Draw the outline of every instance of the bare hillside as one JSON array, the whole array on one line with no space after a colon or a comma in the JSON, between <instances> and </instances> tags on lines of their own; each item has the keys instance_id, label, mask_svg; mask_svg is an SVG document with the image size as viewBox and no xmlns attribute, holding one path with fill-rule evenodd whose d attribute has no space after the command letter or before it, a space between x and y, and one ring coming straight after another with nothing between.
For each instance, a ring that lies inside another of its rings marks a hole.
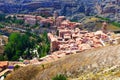
<instances>
[{"instance_id":1,"label":"bare hillside","mask_svg":"<svg viewBox=\"0 0 120 80\"><path fill-rule=\"evenodd\" d=\"M119 68L120 62L120 45L116 45L114 46L110 46L96 49L90 50L75 54L68 56L58 61L51 63L47 64L37 65L28 66L24 68L22 68L14 72L5 79L8 80L51 80L51 78L57 74L63 74L67 76L69 80L87 80L85 79L94 80L92 79L97 80L101 79L104 80L114 80L112 79L118 80L120 76L120 66Z\"/></svg>"}]
</instances>

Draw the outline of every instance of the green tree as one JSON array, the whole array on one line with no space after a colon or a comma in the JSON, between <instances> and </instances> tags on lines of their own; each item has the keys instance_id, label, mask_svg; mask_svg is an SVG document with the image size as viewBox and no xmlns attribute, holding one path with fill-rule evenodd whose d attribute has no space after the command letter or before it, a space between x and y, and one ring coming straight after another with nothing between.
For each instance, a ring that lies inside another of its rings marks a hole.
<instances>
[{"instance_id":1,"label":"green tree","mask_svg":"<svg viewBox=\"0 0 120 80\"><path fill-rule=\"evenodd\" d=\"M0 61L3 61L4 60L4 56L2 55L0 55Z\"/></svg>"},{"instance_id":2,"label":"green tree","mask_svg":"<svg viewBox=\"0 0 120 80\"><path fill-rule=\"evenodd\" d=\"M0 14L0 21L4 21L5 19L5 14Z\"/></svg>"},{"instance_id":3,"label":"green tree","mask_svg":"<svg viewBox=\"0 0 120 80\"><path fill-rule=\"evenodd\" d=\"M29 38L30 37L25 34L16 33L12 33L9 38L9 41L5 48L5 53L7 56L9 61L10 60L18 60L21 55L22 57L25 50L26 52L26 49L29 49L33 47L33 43L32 45L31 42ZM24 53L25 58L27 56L28 57L31 55L25 54Z\"/></svg>"},{"instance_id":4,"label":"green tree","mask_svg":"<svg viewBox=\"0 0 120 80\"><path fill-rule=\"evenodd\" d=\"M22 20L14 20L13 22L17 24L22 25L24 24L24 21Z\"/></svg>"},{"instance_id":5,"label":"green tree","mask_svg":"<svg viewBox=\"0 0 120 80\"><path fill-rule=\"evenodd\" d=\"M39 48L38 49L39 56L42 57L46 56L49 52L50 50L50 43L47 36L47 32L45 31L41 36L41 38L40 36L41 44Z\"/></svg>"},{"instance_id":6,"label":"green tree","mask_svg":"<svg viewBox=\"0 0 120 80\"><path fill-rule=\"evenodd\" d=\"M14 21L17 20L16 16L14 14L13 19Z\"/></svg>"},{"instance_id":7,"label":"green tree","mask_svg":"<svg viewBox=\"0 0 120 80\"><path fill-rule=\"evenodd\" d=\"M0 28L3 28L4 26L4 24L3 26L0 22Z\"/></svg>"},{"instance_id":8,"label":"green tree","mask_svg":"<svg viewBox=\"0 0 120 80\"><path fill-rule=\"evenodd\" d=\"M26 29L29 30L30 30L30 24L25 24Z\"/></svg>"},{"instance_id":9,"label":"green tree","mask_svg":"<svg viewBox=\"0 0 120 80\"><path fill-rule=\"evenodd\" d=\"M11 20L12 18L13 17L9 16L8 15L7 20Z\"/></svg>"}]
</instances>

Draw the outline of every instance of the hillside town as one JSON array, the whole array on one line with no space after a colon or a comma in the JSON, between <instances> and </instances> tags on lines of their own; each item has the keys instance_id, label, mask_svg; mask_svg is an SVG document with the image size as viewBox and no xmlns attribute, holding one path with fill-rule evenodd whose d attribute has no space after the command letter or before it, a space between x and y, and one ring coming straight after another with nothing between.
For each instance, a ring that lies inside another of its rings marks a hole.
<instances>
[{"instance_id":1,"label":"hillside town","mask_svg":"<svg viewBox=\"0 0 120 80\"><path fill-rule=\"evenodd\" d=\"M21 66L22 67L29 65L42 64L43 64L59 60L59 59L67 56L73 54L77 54L77 53L96 48L100 48L105 46L119 44L120 42L120 34L116 34L113 32L108 31L107 28L109 27L106 22L103 22L102 27L100 30L93 32L88 31L80 28L79 26L83 25L81 24L83 23L76 22L72 22L69 20L64 16L59 16L59 14L55 11L53 15L53 17L44 18L41 16L28 15L20 14L16 15L16 18L22 20L24 20L26 24L35 25L37 21L40 26L49 26L50 30L49 30L47 35L50 41L50 54L44 57L40 58L34 58L31 60L23 60L23 62L17 61L0 61L0 77L1 77L5 74L7 74L13 71L14 67L17 65ZM3 45L7 43L8 38L4 36L2 37L0 37L1 45ZM25 31L23 27L21 31L21 29L17 29L17 31L25 32L23 31ZM42 32L40 31L42 30L38 29L39 32ZM8 15L12 17L14 15ZM8 29L13 29L11 28L10 28ZM36 51L35 51L36 53L38 52ZM20 60L22 60L21 58ZM13 30L14 32L14 29Z\"/></svg>"},{"instance_id":2,"label":"hillside town","mask_svg":"<svg viewBox=\"0 0 120 80\"><path fill-rule=\"evenodd\" d=\"M120 80L120 40L120 0L0 0L0 80Z\"/></svg>"}]
</instances>

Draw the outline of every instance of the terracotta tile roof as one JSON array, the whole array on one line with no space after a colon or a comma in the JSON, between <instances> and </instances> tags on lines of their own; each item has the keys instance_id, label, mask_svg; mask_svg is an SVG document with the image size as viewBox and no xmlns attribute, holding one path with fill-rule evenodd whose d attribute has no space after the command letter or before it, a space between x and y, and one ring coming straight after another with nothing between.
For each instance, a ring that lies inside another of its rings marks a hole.
<instances>
[{"instance_id":1,"label":"terracotta tile roof","mask_svg":"<svg viewBox=\"0 0 120 80\"><path fill-rule=\"evenodd\" d=\"M0 68L7 66L8 66L8 61L0 61Z\"/></svg>"}]
</instances>

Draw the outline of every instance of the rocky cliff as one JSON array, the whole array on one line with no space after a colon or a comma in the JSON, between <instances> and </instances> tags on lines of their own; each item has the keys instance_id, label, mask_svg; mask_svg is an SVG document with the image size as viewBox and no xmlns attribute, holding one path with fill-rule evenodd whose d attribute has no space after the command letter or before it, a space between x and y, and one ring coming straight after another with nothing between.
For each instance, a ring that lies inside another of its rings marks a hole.
<instances>
[{"instance_id":1,"label":"rocky cliff","mask_svg":"<svg viewBox=\"0 0 120 80\"><path fill-rule=\"evenodd\" d=\"M44 13L42 14L46 13L52 15L54 11L57 11L61 14L59 15L64 15L68 17L68 16L73 17L78 17L78 19L82 19L80 18L85 16L81 15L83 16L79 15L81 16L78 15L82 13L86 16L97 15L102 16L108 18L112 19L111 20L120 22L120 0L0 0L0 9L1 13L32 13L32 14L34 13L40 15L38 14Z\"/></svg>"}]
</instances>

